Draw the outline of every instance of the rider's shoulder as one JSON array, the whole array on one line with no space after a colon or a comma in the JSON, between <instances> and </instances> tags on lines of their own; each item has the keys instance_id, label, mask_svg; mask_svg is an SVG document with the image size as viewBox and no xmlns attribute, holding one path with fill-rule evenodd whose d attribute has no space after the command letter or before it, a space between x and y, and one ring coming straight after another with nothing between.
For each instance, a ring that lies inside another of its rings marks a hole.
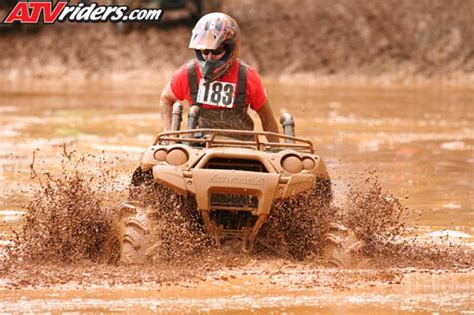
<instances>
[{"instance_id":1,"label":"rider's shoulder","mask_svg":"<svg viewBox=\"0 0 474 315\"><path fill-rule=\"evenodd\" d=\"M255 68L244 61L240 59L238 59L239 64L241 65L245 65L247 69L247 72L249 76L259 76L258 72Z\"/></svg>"},{"instance_id":2,"label":"rider's shoulder","mask_svg":"<svg viewBox=\"0 0 474 315\"><path fill-rule=\"evenodd\" d=\"M187 77L188 68L193 65L195 65L194 59L189 61L183 64L177 69L175 71L172 76L172 80L188 78Z\"/></svg>"}]
</instances>

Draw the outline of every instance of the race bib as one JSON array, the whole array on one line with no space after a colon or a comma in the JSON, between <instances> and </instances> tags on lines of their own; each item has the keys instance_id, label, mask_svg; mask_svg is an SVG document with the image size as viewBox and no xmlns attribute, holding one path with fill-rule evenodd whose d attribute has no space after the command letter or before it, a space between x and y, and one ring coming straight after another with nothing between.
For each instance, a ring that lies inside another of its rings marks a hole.
<instances>
[{"instance_id":1,"label":"race bib","mask_svg":"<svg viewBox=\"0 0 474 315\"><path fill-rule=\"evenodd\" d=\"M236 84L232 83L216 81L211 82L207 82L202 78L199 83L199 87L197 97L197 102L199 103L211 105L217 107L232 108L234 103L234 96L235 92Z\"/></svg>"}]
</instances>

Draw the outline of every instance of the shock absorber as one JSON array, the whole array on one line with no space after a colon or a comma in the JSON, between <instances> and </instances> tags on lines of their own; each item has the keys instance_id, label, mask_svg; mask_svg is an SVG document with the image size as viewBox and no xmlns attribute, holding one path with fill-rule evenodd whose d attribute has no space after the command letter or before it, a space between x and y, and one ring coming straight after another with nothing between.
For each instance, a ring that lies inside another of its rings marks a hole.
<instances>
[{"instance_id":1,"label":"shock absorber","mask_svg":"<svg viewBox=\"0 0 474 315\"><path fill-rule=\"evenodd\" d=\"M190 109L188 114L188 118L187 129L188 130L196 129L197 125L200 107L196 105L192 105Z\"/></svg>"},{"instance_id":2,"label":"shock absorber","mask_svg":"<svg viewBox=\"0 0 474 315\"><path fill-rule=\"evenodd\" d=\"M179 131L182 119L182 117L183 107L181 103L177 102L175 103L174 103L172 111L172 121L171 130L174 131Z\"/></svg>"},{"instance_id":3,"label":"shock absorber","mask_svg":"<svg viewBox=\"0 0 474 315\"><path fill-rule=\"evenodd\" d=\"M281 114L280 120L281 126L282 124L283 131L286 136L290 136L294 137L295 135L295 125L294 120L291 114L287 112ZM294 141L289 139L285 139L285 143L294 143Z\"/></svg>"}]
</instances>

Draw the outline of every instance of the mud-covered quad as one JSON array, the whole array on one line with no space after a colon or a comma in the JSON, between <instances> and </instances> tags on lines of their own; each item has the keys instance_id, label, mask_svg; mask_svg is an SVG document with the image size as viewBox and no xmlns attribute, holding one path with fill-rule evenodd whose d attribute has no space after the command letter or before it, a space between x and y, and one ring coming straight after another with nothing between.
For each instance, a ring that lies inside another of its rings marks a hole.
<instances>
[{"instance_id":1,"label":"mud-covered quad","mask_svg":"<svg viewBox=\"0 0 474 315\"><path fill-rule=\"evenodd\" d=\"M156 225L160 225L160 213L178 210L185 213L184 218L193 222L189 226L194 229L200 229L206 233L215 245L238 240L243 250L252 251L257 243L274 249L285 242L284 254L301 260L312 252L311 230L316 223L317 212L328 208L332 199L331 182L324 162L315 152L311 141L294 136L293 118L287 113L281 117L284 134L256 131L208 129L194 129L196 111L190 110L187 130L179 131L182 109L175 104L173 112L173 131L159 134L154 143L143 154L140 165L133 175L129 201L117 208L109 246L112 262L118 261L129 264L144 263L153 255L159 254L160 236L152 235ZM339 265L351 265L357 260L356 253L361 245L350 231L337 224L331 224L326 230L327 234L317 240L327 243L323 254ZM278 220L283 221L282 231L273 231L269 227L277 212L283 216ZM269 142L266 136L275 137L280 141ZM310 211L301 205L310 200Z\"/></svg>"}]
</instances>

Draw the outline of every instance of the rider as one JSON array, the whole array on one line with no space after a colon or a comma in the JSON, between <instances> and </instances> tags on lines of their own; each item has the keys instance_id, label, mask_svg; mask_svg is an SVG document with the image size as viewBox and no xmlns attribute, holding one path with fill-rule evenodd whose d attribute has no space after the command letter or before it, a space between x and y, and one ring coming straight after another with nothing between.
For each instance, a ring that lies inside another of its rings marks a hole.
<instances>
[{"instance_id":1,"label":"rider","mask_svg":"<svg viewBox=\"0 0 474 315\"><path fill-rule=\"evenodd\" d=\"M238 59L240 44L240 30L235 20L226 14L220 13L212 13L204 16L198 21L192 32L189 48L195 49L196 58L180 67L174 74L163 90L160 97L161 113L165 131L171 130L172 120L172 107L175 102L187 100L189 104L199 106L198 123L198 128L247 130L254 130L254 124L247 111L249 105L259 116L264 130L278 133L278 126L267 99L266 94L256 70ZM132 187L148 182L153 182L153 176L150 171L144 172L138 167L132 177ZM278 142L278 136L267 136L269 141Z\"/></svg>"},{"instance_id":2,"label":"rider","mask_svg":"<svg viewBox=\"0 0 474 315\"><path fill-rule=\"evenodd\" d=\"M240 31L236 21L231 17L222 13L211 13L202 17L195 26L192 32L189 48L194 49L196 58L180 67L174 74L163 90L160 97L161 113L165 131L171 130L172 112L172 106L177 101L187 100L190 105L199 105L198 128L253 130L254 124L247 111L249 105L259 115L263 130L278 133L278 126L268 102L266 94L256 70L238 59L240 46ZM278 138L270 136L268 140L278 142Z\"/></svg>"}]
</instances>

